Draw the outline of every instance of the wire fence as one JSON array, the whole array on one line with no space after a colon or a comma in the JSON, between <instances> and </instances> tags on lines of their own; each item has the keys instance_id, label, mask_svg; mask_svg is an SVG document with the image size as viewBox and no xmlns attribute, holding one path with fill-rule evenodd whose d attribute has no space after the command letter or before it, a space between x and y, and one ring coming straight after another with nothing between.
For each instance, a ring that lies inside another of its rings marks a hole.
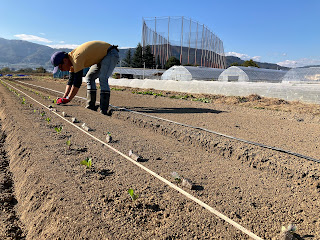
<instances>
[{"instance_id":1,"label":"wire fence","mask_svg":"<svg viewBox=\"0 0 320 240\"><path fill-rule=\"evenodd\" d=\"M173 56L180 60L181 65L189 65L226 69L226 59L224 53L224 49L222 40L203 24L184 17L164 17L160 18L154 17L156 18L143 18L142 41L143 48L150 44L156 62L164 66L170 57Z\"/></svg>"}]
</instances>

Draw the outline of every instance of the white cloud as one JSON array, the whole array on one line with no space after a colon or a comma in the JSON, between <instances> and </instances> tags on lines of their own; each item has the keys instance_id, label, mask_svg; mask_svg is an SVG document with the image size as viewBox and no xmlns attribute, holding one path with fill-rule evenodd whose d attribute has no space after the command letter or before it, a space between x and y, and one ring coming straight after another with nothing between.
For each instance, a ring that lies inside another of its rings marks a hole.
<instances>
[{"instance_id":1,"label":"white cloud","mask_svg":"<svg viewBox=\"0 0 320 240\"><path fill-rule=\"evenodd\" d=\"M125 49L134 48L136 47L117 47L120 49Z\"/></svg>"},{"instance_id":2,"label":"white cloud","mask_svg":"<svg viewBox=\"0 0 320 240\"><path fill-rule=\"evenodd\" d=\"M260 61L261 57L262 56L254 56L252 57L246 54L239 53L235 52L228 52L224 54L227 56L234 56L238 57L243 60L249 60L251 59L255 61Z\"/></svg>"},{"instance_id":3,"label":"white cloud","mask_svg":"<svg viewBox=\"0 0 320 240\"><path fill-rule=\"evenodd\" d=\"M49 47L58 49L65 48L70 49L74 49L80 45L72 44L53 44L51 45L46 45Z\"/></svg>"},{"instance_id":4,"label":"white cloud","mask_svg":"<svg viewBox=\"0 0 320 240\"><path fill-rule=\"evenodd\" d=\"M299 67L314 65L320 65L320 59L300 58L302 59L294 60L287 60L280 62L277 63L278 65L292 68Z\"/></svg>"},{"instance_id":5,"label":"white cloud","mask_svg":"<svg viewBox=\"0 0 320 240\"><path fill-rule=\"evenodd\" d=\"M26 41L30 41L41 42L49 43L53 42L49 40L48 39L32 35L22 34L16 34L18 35L13 35L16 37Z\"/></svg>"}]
</instances>

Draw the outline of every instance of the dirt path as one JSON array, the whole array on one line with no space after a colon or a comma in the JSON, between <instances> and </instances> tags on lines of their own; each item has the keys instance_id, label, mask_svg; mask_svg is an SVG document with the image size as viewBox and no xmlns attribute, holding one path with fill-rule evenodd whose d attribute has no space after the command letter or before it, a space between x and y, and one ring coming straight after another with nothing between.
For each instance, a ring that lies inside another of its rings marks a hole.
<instances>
[{"instance_id":1,"label":"dirt path","mask_svg":"<svg viewBox=\"0 0 320 240\"><path fill-rule=\"evenodd\" d=\"M18 202L15 208L27 239L127 239L131 238L148 239L247 239L246 235L193 202L112 151L98 143L60 118L40 107L26 97L26 104L21 104L21 99L0 84L2 129L6 134L6 149L10 162L10 168L13 175L15 196ZM320 192L318 164L286 154L263 149L161 121L125 112L115 112L111 118L84 109L82 101L74 101L68 105L57 107L59 114L64 111L80 120L79 127L84 122L95 130L91 134L103 140L110 131L115 141L111 145L126 154L131 148L143 157L143 165L172 182L171 172L175 171L197 183L195 190L183 189L224 214L264 239L276 238L282 226L294 221L301 237L307 236L311 239L319 239L320 233L319 211L320 205L318 200ZM111 104L126 107L173 120L206 128L249 140L284 148L314 157L319 157L319 150L315 142L319 135L319 124L317 118L307 114L288 113L218 104L210 104L160 97L132 94L128 91L112 91ZM42 98L48 93L38 91L40 95L18 87L48 106L52 100ZM56 82L29 82L63 91L65 86ZM94 168L88 171L78 163L87 157L92 157ZM131 201L127 191L131 187L141 196L135 202ZM64 126L61 134L56 133L54 127ZM70 137L72 144L71 149L67 149L66 142ZM78 95L86 96L83 87ZM39 116L44 110L46 115ZM44 120L50 118L49 124Z\"/></svg>"}]
</instances>

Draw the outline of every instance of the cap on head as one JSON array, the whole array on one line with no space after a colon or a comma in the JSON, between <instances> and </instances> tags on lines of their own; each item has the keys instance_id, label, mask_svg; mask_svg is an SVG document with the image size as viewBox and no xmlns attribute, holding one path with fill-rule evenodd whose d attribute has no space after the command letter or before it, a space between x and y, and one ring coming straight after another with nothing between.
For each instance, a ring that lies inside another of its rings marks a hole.
<instances>
[{"instance_id":1,"label":"cap on head","mask_svg":"<svg viewBox=\"0 0 320 240\"><path fill-rule=\"evenodd\" d=\"M61 64L64 58L67 57L67 53L62 51L58 51L60 52L55 52L51 57L51 62L54 67L53 72L54 73L56 73L57 72L59 68L59 64Z\"/></svg>"}]
</instances>

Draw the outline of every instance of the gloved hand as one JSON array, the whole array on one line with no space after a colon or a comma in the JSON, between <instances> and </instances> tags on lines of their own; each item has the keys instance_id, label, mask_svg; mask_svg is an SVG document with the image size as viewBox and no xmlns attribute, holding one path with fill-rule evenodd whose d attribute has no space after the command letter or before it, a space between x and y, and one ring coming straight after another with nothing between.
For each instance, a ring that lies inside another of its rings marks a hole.
<instances>
[{"instance_id":1,"label":"gloved hand","mask_svg":"<svg viewBox=\"0 0 320 240\"><path fill-rule=\"evenodd\" d=\"M58 105L62 104L66 104L66 103L70 102L70 100L66 98L58 98L56 104Z\"/></svg>"}]
</instances>

